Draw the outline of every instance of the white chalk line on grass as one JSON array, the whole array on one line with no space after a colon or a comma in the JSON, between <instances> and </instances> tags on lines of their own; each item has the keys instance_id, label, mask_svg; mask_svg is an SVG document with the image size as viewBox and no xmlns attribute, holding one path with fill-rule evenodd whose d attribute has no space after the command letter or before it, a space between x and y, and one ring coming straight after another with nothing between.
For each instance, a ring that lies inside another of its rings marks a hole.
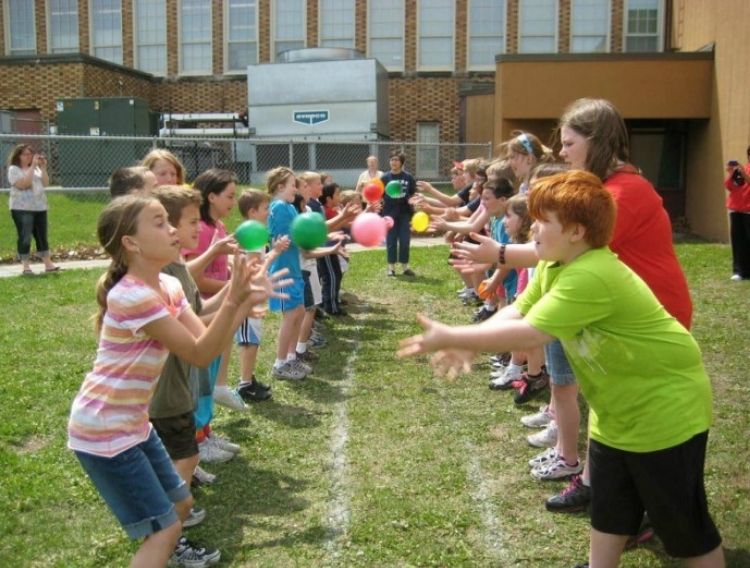
<instances>
[{"instance_id":1,"label":"white chalk line on grass","mask_svg":"<svg viewBox=\"0 0 750 568\"><path fill-rule=\"evenodd\" d=\"M332 457L330 474L331 486L327 517L328 533L325 543L325 547L332 560L339 557L341 546L349 530L350 516L350 488L347 467L347 457L346 453L349 436L349 423L347 407L348 395L352 387L355 374L354 365L360 350L360 337L361 327L357 325L355 337L352 341L352 347L342 371L343 378L339 384L341 389L342 400L335 405L333 416L334 423L331 435L330 448Z\"/></svg>"}]
</instances>

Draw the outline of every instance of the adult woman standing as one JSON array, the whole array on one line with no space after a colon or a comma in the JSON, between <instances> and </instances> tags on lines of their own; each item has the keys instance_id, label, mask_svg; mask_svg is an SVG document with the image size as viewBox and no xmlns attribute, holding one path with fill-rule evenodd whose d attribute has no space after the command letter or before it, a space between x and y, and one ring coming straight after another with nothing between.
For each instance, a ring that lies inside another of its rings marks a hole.
<instances>
[{"instance_id":1,"label":"adult woman standing","mask_svg":"<svg viewBox=\"0 0 750 568\"><path fill-rule=\"evenodd\" d=\"M744 167L736 161L730 161L726 167L727 175L724 186L728 192L726 202L726 206L729 211L730 231L730 238L732 253L733 268L732 281L750 280L750 145L747 149L748 162Z\"/></svg>"},{"instance_id":2,"label":"adult woman standing","mask_svg":"<svg viewBox=\"0 0 750 568\"><path fill-rule=\"evenodd\" d=\"M43 188L49 184L46 160L43 155L34 153L32 147L26 144L19 144L14 148L9 157L8 180L11 186L9 205L12 217L17 230L17 251L23 267L23 275L33 274L30 265L30 252L32 235L35 241L37 254L44 263L46 272L52 272L60 269L51 262L47 233L48 229L47 218L47 199Z\"/></svg>"}]
</instances>

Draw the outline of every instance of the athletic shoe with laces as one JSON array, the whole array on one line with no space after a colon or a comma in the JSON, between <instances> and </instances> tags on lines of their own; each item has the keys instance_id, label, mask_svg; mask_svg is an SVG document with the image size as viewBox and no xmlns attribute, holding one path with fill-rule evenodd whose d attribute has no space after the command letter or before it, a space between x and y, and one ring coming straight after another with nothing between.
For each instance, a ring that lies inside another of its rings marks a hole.
<instances>
[{"instance_id":1,"label":"athletic shoe with laces","mask_svg":"<svg viewBox=\"0 0 750 568\"><path fill-rule=\"evenodd\" d=\"M542 371L538 377L532 377L525 373L520 380L513 383L513 387L518 389L514 396L514 403L519 405L527 402L542 392L549 385L549 377L545 371Z\"/></svg>"},{"instance_id":2,"label":"athletic shoe with laces","mask_svg":"<svg viewBox=\"0 0 750 568\"><path fill-rule=\"evenodd\" d=\"M472 323L478 323L486 320L493 316L498 310L490 310L483 306L483 307L476 311L472 319Z\"/></svg>"},{"instance_id":3,"label":"athletic shoe with laces","mask_svg":"<svg viewBox=\"0 0 750 568\"><path fill-rule=\"evenodd\" d=\"M531 469L537 468L552 462L560 457L555 447L549 448L538 454L529 460L528 464Z\"/></svg>"},{"instance_id":4,"label":"athletic shoe with laces","mask_svg":"<svg viewBox=\"0 0 750 568\"><path fill-rule=\"evenodd\" d=\"M292 365L304 372L305 376L312 374L313 368L308 364L303 362L298 359L294 359L290 361Z\"/></svg>"},{"instance_id":5,"label":"athletic shoe with laces","mask_svg":"<svg viewBox=\"0 0 750 568\"><path fill-rule=\"evenodd\" d=\"M194 485L200 486L201 485L209 485L213 484L216 480L216 475L212 474L208 472L198 465L196 466L194 471L192 480Z\"/></svg>"},{"instance_id":6,"label":"athletic shoe with laces","mask_svg":"<svg viewBox=\"0 0 750 568\"><path fill-rule=\"evenodd\" d=\"M183 528L189 528L197 525L203 521L206 517L206 513L205 509L198 507L193 507L190 511L189 516L183 522Z\"/></svg>"},{"instance_id":7,"label":"athletic shoe with laces","mask_svg":"<svg viewBox=\"0 0 750 568\"><path fill-rule=\"evenodd\" d=\"M574 475L571 479L570 484L560 493L549 498L545 503L546 509L551 512L577 512L586 510L589 505L591 498L591 488L583 484L582 480L580 475Z\"/></svg>"},{"instance_id":8,"label":"athletic shoe with laces","mask_svg":"<svg viewBox=\"0 0 750 568\"><path fill-rule=\"evenodd\" d=\"M327 340L322 335L318 334L312 334L308 342L310 347L317 348L321 348L326 346Z\"/></svg>"},{"instance_id":9,"label":"athletic shoe with laces","mask_svg":"<svg viewBox=\"0 0 750 568\"><path fill-rule=\"evenodd\" d=\"M304 362L314 362L319 360L319 356L315 353L309 350L304 351L306 352L300 352L296 351L295 353L297 360Z\"/></svg>"},{"instance_id":10,"label":"athletic shoe with laces","mask_svg":"<svg viewBox=\"0 0 750 568\"><path fill-rule=\"evenodd\" d=\"M272 377L282 380L301 380L306 377L306 373L298 367L292 364L292 361L287 361L279 367L273 367L272 372Z\"/></svg>"},{"instance_id":11,"label":"athletic shoe with laces","mask_svg":"<svg viewBox=\"0 0 750 568\"><path fill-rule=\"evenodd\" d=\"M222 463L230 460L234 457L234 453L222 449L206 440L198 444L200 461L208 463Z\"/></svg>"},{"instance_id":12,"label":"athletic shoe with laces","mask_svg":"<svg viewBox=\"0 0 750 568\"><path fill-rule=\"evenodd\" d=\"M508 366L511 360L512 355L509 351L504 353L494 355L489 358L491 366L499 368L504 368Z\"/></svg>"},{"instance_id":13,"label":"athletic shoe with laces","mask_svg":"<svg viewBox=\"0 0 750 568\"><path fill-rule=\"evenodd\" d=\"M270 390L262 388L260 383L256 381L252 381L238 386L236 390L240 397L246 402L259 402L267 400L272 397Z\"/></svg>"},{"instance_id":14,"label":"athletic shoe with laces","mask_svg":"<svg viewBox=\"0 0 750 568\"><path fill-rule=\"evenodd\" d=\"M236 454L241 450L241 446L228 440L227 438L219 435L212 431L207 437L207 441L211 444L217 447L222 450Z\"/></svg>"},{"instance_id":15,"label":"athletic shoe with laces","mask_svg":"<svg viewBox=\"0 0 750 568\"><path fill-rule=\"evenodd\" d=\"M566 478L581 473L583 469L583 466L579 459L575 465L568 465L562 457L558 457L557 459L531 470L531 476L539 480L553 480Z\"/></svg>"},{"instance_id":16,"label":"athletic shoe with laces","mask_svg":"<svg viewBox=\"0 0 750 568\"><path fill-rule=\"evenodd\" d=\"M531 435L527 436L527 440L530 446L541 448L548 447L553 447L557 444L558 434L558 428L555 420L551 420L545 429Z\"/></svg>"},{"instance_id":17,"label":"athletic shoe with laces","mask_svg":"<svg viewBox=\"0 0 750 568\"><path fill-rule=\"evenodd\" d=\"M549 411L549 404L544 406L541 406L539 412L532 415L528 415L521 418L520 420L523 425L528 428L545 428L554 419Z\"/></svg>"},{"instance_id":18,"label":"athletic shoe with laces","mask_svg":"<svg viewBox=\"0 0 750 568\"><path fill-rule=\"evenodd\" d=\"M216 403L236 411L245 411L249 409L245 404L241 396L234 390L225 385L217 385L214 389L213 398Z\"/></svg>"},{"instance_id":19,"label":"athletic shoe with laces","mask_svg":"<svg viewBox=\"0 0 750 568\"><path fill-rule=\"evenodd\" d=\"M465 286L463 288L459 289L456 293L457 296L461 297L465 295L471 289Z\"/></svg>"},{"instance_id":20,"label":"athletic shoe with laces","mask_svg":"<svg viewBox=\"0 0 750 568\"><path fill-rule=\"evenodd\" d=\"M207 566L213 565L219 562L221 555L217 549L211 549L200 546L190 541L186 537L181 536L177 544L173 553L168 562L168 566L187 568L203 568Z\"/></svg>"},{"instance_id":21,"label":"athletic shoe with laces","mask_svg":"<svg viewBox=\"0 0 750 568\"><path fill-rule=\"evenodd\" d=\"M511 367L507 367L502 370L492 372L490 376L489 388L492 390L509 390L513 388L513 383L521 378L524 371L512 369Z\"/></svg>"}]
</instances>

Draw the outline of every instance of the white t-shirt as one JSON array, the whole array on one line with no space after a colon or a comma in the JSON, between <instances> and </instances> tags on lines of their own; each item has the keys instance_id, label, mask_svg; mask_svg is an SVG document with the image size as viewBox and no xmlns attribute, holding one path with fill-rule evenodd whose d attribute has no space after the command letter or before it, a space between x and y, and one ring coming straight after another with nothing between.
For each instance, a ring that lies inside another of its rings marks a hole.
<instances>
[{"instance_id":1,"label":"white t-shirt","mask_svg":"<svg viewBox=\"0 0 750 568\"><path fill-rule=\"evenodd\" d=\"M34 211L47 211L47 200L42 179L43 175L41 169L37 167L34 171L31 188L21 189L16 188L15 183L27 174L19 166L11 165L8 170L8 180L11 186L10 190L9 207L11 210Z\"/></svg>"}]
</instances>

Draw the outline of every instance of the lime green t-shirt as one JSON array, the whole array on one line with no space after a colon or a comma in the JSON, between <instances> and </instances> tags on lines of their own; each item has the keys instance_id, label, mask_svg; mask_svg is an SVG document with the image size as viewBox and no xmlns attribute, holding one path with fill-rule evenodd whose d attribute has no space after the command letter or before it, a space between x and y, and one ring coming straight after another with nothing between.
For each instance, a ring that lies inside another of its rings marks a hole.
<instances>
[{"instance_id":1,"label":"lime green t-shirt","mask_svg":"<svg viewBox=\"0 0 750 568\"><path fill-rule=\"evenodd\" d=\"M560 339L583 394L590 406L589 431L591 438L609 446L631 452L651 452L675 446L708 429L710 425L712 400L710 382L703 366L699 348L690 333L663 308L645 283L607 248L589 250L567 265L541 261L530 284L514 304L533 327Z\"/></svg>"}]
</instances>

